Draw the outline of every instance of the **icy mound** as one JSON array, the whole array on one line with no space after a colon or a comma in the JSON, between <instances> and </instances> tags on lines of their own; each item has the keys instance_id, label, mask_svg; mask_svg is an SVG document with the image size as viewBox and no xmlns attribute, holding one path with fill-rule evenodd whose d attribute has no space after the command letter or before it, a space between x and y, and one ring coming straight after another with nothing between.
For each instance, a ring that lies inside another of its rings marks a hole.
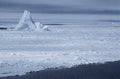
<instances>
[{"instance_id":1,"label":"icy mound","mask_svg":"<svg viewBox=\"0 0 120 79\"><path fill-rule=\"evenodd\" d=\"M33 20L32 19L29 11L25 10L19 22L19 23L16 28L18 30L35 30L35 26L36 27Z\"/></svg>"},{"instance_id":2,"label":"icy mound","mask_svg":"<svg viewBox=\"0 0 120 79\"><path fill-rule=\"evenodd\" d=\"M48 27L49 26L46 26L42 24L39 22L35 22L36 29L34 30L39 31L41 30L46 31L50 31Z\"/></svg>"},{"instance_id":3,"label":"icy mound","mask_svg":"<svg viewBox=\"0 0 120 79\"><path fill-rule=\"evenodd\" d=\"M16 30L25 30L38 31L43 30L48 31L48 26L47 29L45 25L45 27L41 24L39 23L41 22L34 22L29 11L25 10L16 28Z\"/></svg>"}]
</instances>

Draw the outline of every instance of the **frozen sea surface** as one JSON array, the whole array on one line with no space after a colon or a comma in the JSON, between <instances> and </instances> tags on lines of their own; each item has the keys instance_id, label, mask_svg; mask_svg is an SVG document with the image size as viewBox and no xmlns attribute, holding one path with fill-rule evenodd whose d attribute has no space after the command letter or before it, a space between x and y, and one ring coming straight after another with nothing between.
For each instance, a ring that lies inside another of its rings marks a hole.
<instances>
[{"instance_id":1,"label":"frozen sea surface","mask_svg":"<svg viewBox=\"0 0 120 79\"><path fill-rule=\"evenodd\" d=\"M61 15L51 14L49 15L45 14L42 16L43 14L33 14L33 18L37 21L41 21L45 25L49 26L50 31L42 31L38 32L30 31L11 31L1 30L0 33L0 76L7 76L19 74L20 75L27 73L26 72L33 71L44 70L42 69L57 67L70 67L74 65L82 64L95 63L103 63L109 61L113 61L120 60L120 29L118 15L83 15ZM15 26L18 21L18 15L14 15L14 16L15 17L11 18L13 15L9 16L9 18L6 16L7 17L3 19L2 17L0 18L1 26L7 27L10 26ZM39 16L39 18L36 17Z\"/></svg>"}]
</instances>

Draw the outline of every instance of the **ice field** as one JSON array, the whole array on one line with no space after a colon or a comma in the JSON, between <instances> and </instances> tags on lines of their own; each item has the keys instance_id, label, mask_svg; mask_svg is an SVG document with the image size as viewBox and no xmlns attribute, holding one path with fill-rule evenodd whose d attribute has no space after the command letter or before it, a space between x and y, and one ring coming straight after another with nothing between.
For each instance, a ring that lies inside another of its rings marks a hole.
<instances>
[{"instance_id":1,"label":"ice field","mask_svg":"<svg viewBox=\"0 0 120 79\"><path fill-rule=\"evenodd\" d=\"M119 19L120 17L117 15L71 15L61 14L63 15L55 14L33 14L33 19L40 22L49 27L50 31L42 31L44 30L38 31L26 31L12 30L14 31L8 30L0 30L0 76L4 76L17 75L17 74L22 75L26 73L26 72L43 70L44 69L49 68L60 67L70 67L76 65L82 64L97 63L103 63L109 61L113 61L120 60L120 26ZM15 15L14 14L8 15L7 14L5 18L1 16L0 20L1 24L0 27L15 27L18 21L18 17L20 17L20 13ZM109 21L107 22L102 22L104 21Z\"/></svg>"}]
</instances>

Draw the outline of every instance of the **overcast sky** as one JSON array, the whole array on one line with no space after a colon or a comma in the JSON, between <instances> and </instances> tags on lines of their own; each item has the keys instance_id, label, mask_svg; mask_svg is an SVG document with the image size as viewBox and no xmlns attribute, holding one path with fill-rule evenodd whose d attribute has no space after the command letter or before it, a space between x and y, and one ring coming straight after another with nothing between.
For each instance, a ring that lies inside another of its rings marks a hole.
<instances>
[{"instance_id":1,"label":"overcast sky","mask_svg":"<svg viewBox=\"0 0 120 79\"><path fill-rule=\"evenodd\" d=\"M33 12L46 13L107 13L116 14L120 14L120 0L0 0L0 12L4 11L15 12L24 11L22 10L27 9Z\"/></svg>"}]
</instances>

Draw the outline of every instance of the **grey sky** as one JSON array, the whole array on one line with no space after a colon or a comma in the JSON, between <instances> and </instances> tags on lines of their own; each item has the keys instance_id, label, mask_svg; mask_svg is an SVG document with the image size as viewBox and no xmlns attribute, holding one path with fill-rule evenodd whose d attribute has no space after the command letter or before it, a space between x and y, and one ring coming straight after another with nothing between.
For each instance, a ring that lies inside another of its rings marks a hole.
<instances>
[{"instance_id":1,"label":"grey sky","mask_svg":"<svg viewBox=\"0 0 120 79\"><path fill-rule=\"evenodd\" d=\"M25 9L27 9L34 12L49 13L82 13L83 11L83 13L87 12L85 13L89 12L93 13L98 12L99 14L99 12L103 13L101 12L105 13L104 12L110 13L108 12L114 13L118 13L119 15L120 11L120 0L0 0L0 11L21 11Z\"/></svg>"}]
</instances>

